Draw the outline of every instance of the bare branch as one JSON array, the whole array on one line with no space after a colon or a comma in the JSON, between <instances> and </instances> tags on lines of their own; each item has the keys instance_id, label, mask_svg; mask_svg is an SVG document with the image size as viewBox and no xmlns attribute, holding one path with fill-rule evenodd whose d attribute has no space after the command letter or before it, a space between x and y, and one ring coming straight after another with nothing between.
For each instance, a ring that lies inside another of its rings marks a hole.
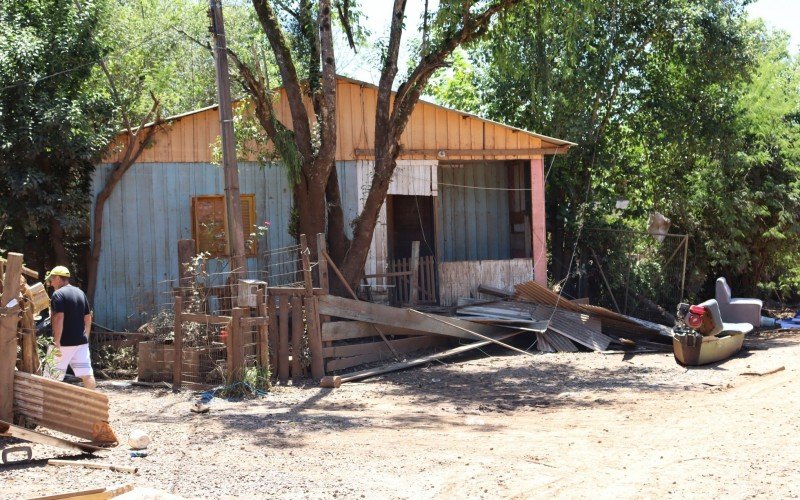
<instances>
[{"instance_id":1,"label":"bare branch","mask_svg":"<svg viewBox=\"0 0 800 500\"><path fill-rule=\"evenodd\" d=\"M337 11L348 41L350 48L357 53L354 34L350 18L350 0L337 0L336 5Z\"/></svg>"}]
</instances>

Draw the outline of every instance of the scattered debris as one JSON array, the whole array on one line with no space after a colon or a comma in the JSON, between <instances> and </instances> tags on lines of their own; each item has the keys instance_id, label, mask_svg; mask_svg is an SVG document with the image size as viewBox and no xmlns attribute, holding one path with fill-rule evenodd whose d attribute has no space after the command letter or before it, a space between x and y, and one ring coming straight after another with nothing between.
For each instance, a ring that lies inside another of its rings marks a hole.
<instances>
[{"instance_id":1,"label":"scattered debris","mask_svg":"<svg viewBox=\"0 0 800 500\"><path fill-rule=\"evenodd\" d=\"M143 449L147 448L151 442L151 438L149 436L144 430L140 429L133 429L130 433L128 439L128 444L131 448L136 450Z\"/></svg>"},{"instance_id":2,"label":"scattered debris","mask_svg":"<svg viewBox=\"0 0 800 500\"><path fill-rule=\"evenodd\" d=\"M779 372L785 370L785 366L784 365L769 370L763 371L751 371L741 372L740 375L745 376L764 376L774 374Z\"/></svg>"},{"instance_id":3,"label":"scattered debris","mask_svg":"<svg viewBox=\"0 0 800 500\"><path fill-rule=\"evenodd\" d=\"M30 461L32 457L32 448L29 446L15 446L6 448L2 452L2 464L9 464L25 462ZM25 453L26 457L22 459L9 461L7 456L13 453Z\"/></svg>"},{"instance_id":4,"label":"scattered debris","mask_svg":"<svg viewBox=\"0 0 800 500\"><path fill-rule=\"evenodd\" d=\"M119 472L135 474L138 473L138 467L124 466L106 463L101 463L78 460L67 460L51 459L46 463L53 466L72 466L106 470L110 470L115 472Z\"/></svg>"}]
</instances>

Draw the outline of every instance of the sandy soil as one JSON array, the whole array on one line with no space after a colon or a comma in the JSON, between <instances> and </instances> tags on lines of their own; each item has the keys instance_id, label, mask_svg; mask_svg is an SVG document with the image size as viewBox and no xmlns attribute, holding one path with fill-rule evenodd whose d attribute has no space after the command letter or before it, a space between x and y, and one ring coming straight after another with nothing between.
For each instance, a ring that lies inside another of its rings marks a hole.
<instances>
[{"instance_id":1,"label":"sandy soil","mask_svg":"<svg viewBox=\"0 0 800 500\"><path fill-rule=\"evenodd\" d=\"M0 468L0 498L19 498L130 482L186 497L381 498L472 497L708 498L797 497L800 493L800 386L797 382L800 335L786 332L751 338L737 358L705 368L683 369L668 354L625 355L596 353L517 355L495 350L474 357L437 364L331 390L311 386L279 388L261 399L239 402L213 399L207 415L189 412L197 395L104 382L100 387L111 399L112 424L121 438L135 428L145 429L154 439L146 458L131 458L126 445L101 453L106 461L140 467L138 476L97 470L47 467L46 458L64 457L60 450L33 444L35 462Z\"/></svg>"}]
</instances>

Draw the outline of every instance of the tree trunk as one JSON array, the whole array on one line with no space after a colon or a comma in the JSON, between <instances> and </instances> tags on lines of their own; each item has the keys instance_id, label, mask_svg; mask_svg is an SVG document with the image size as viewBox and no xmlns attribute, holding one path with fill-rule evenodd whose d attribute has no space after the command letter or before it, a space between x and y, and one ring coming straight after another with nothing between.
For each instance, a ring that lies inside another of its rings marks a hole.
<instances>
[{"instance_id":1,"label":"tree trunk","mask_svg":"<svg viewBox=\"0 0 800 500\"><path fill-rule=\"evenodd\" d=\"M345 233L345 223L337 172L335 166L331 171L326 187L326 193L328 216L328 251L334 262L340 263L343 261L349 246L349 241Z\"/></svg>"},{"instance_id":2,"label":"tree trunk","mask_svg":"<svg viewBox=\"0 0 800 500\"><path fill-rule=\"evenodd\" d=\"M50 223L50 237L55 259L55 264L70 267L71 265L69 257L63 241L64 233L60 223L56 217L52 217Z\"/></svg>"},{"instance_id":3,"label":"tree trunk","mask_svg":"<svg viewBox=\"0 0 800 500\"><path fill-rule=\"evenodd\" d=\"M313 255L316 255L316 234L325 232L325 213L326 209L325 194L325 185L320 186L319 182L309 182L303 179L295 186L293 191L296 207L301 207L298 211L298 234L306 234L309 248Z\"/></svg>"}]
</instances>

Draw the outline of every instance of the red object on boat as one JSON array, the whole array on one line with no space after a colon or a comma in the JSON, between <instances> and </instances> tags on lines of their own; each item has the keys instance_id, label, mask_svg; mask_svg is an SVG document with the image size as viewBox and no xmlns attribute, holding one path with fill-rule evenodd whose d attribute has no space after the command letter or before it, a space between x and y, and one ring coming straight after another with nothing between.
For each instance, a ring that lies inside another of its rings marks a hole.
<instances>
[{"instance_id":1,"label":"red object on boat","mask_svg":"<svg viewBox=\"0 0 800 500\"><path fill-rule=\"evenodd\" d=\"M707 311L704 306L691 305L689 310L689 314L687 317L686 321L689 326L694 329L698 329L703 323L703 318Z\"/></svg>"}]
</instances>

